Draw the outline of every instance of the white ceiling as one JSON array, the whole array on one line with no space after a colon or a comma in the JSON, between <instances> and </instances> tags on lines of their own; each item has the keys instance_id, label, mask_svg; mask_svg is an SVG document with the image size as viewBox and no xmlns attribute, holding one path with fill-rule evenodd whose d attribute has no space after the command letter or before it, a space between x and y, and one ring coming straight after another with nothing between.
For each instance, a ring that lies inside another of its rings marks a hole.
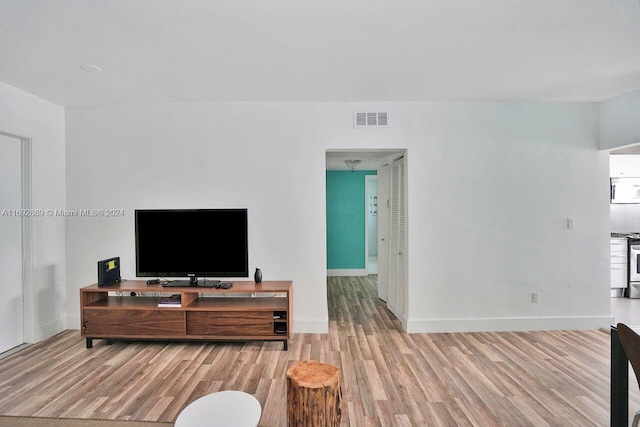
<instances>
[{"instance_id":1,"label":"white ceiling","mask_svg":"<svg viewBox=\"0 0 640 427\"><path fill-rule=\"evenodd\" d=\"M632 145L634 146L630 146L623 148L619 149L608 152L612 155L640 155L640 145Z\"/></svg>"},{"instance_id":2,"label":"white ceiling","mask_svg":"<svg viewBox=\"0 0 640 427\"><path fill-rule=\"evenodd\" d=\"M354 159L362 161L353 169L358 171L371 170L377 170L384 165L405 154L402 150L377 149L379 150L338 150L326 152L326 170L351 170L344 161Z\"/></svg>"},{"instance_id":3,"label":"white ceiling","mask_svg":"<svg viewBox=\"0 0 640 427\"><path fill-rule=\"evenodd\" d=\"M640 6L637 0L163 0L0 0L0 81L64 106L91 106L196 101L400 101L445 100L539 100L598 101L640 88ZM80 68L87 64L99 66L104 72L91 75Z\"/></svg>"}]
</instances>

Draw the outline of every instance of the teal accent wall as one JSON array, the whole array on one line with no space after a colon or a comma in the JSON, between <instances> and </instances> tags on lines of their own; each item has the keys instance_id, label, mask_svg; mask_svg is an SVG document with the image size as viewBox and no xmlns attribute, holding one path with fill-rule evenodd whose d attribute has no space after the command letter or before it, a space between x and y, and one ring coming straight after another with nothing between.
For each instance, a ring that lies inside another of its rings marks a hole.
<instances>
[{"instance_id":1,"label":"teal accent wall","mask_svg":"<svg viewBox=\"0 0 640 427\"><path fill-rule=\"evenodd\" d=\"M365 187L365 175L377 175L377 171L326 171L326 178L327 256L327 269L362 269L366 268L365 251L366 214Z\"/></svg>"}]
</instances>

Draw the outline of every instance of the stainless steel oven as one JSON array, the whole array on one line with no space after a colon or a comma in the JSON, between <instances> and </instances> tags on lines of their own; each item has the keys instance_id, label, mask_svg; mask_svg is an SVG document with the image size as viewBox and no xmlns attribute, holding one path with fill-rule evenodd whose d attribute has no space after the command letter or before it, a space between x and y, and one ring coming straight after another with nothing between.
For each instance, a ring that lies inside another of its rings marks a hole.
<instances>
[{"instance_id":1,"label":"stainless steel oven","mask_svg":"<svg viewBox=\"0 0 640 427\"><path fill-rule=\"evenodd\" d=\"M629 268L628 281L629 279L628 296L630 298L640 298L640 236L636 237L628 237L628 249L629 263L628 261Z\"/></svg>"}]
</instances>

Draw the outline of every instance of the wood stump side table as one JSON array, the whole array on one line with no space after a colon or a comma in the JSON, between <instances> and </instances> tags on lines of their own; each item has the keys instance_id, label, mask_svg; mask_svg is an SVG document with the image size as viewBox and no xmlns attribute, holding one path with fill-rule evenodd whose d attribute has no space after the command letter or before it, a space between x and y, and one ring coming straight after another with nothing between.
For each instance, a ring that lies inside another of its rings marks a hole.
<instances>
[{"instance_id":1,"label":"wood stump side table","mask_svg":"<svg viewBox=\"0 0 640 427\"><path fill-rule=\"evenodd\" d=\"M287 418L289 427L314 427L318 426L333 427L339 426L342 408L342 401L340 382L340 369L335 366L311 360L306 360L294 364L287 369Z\"/></svg>"}]
</instances>

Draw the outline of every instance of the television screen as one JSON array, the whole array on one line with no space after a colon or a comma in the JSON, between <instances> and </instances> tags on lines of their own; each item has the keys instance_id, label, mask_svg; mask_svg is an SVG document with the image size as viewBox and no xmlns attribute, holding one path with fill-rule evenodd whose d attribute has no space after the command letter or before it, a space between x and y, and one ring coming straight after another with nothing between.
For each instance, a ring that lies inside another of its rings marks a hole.
<instances>
[{"instance_id":1,"label":"television screen","mask_svg":"<svg viewBox=\"0 0 640 427\"><path fill-rule=\"evenodd\" d=\"M164 209L160 210L135 210L136 275L140 277L190 277L193 285L197 277L248 277L248 242L247 209Z\"/></svg>"}]
</instances>

